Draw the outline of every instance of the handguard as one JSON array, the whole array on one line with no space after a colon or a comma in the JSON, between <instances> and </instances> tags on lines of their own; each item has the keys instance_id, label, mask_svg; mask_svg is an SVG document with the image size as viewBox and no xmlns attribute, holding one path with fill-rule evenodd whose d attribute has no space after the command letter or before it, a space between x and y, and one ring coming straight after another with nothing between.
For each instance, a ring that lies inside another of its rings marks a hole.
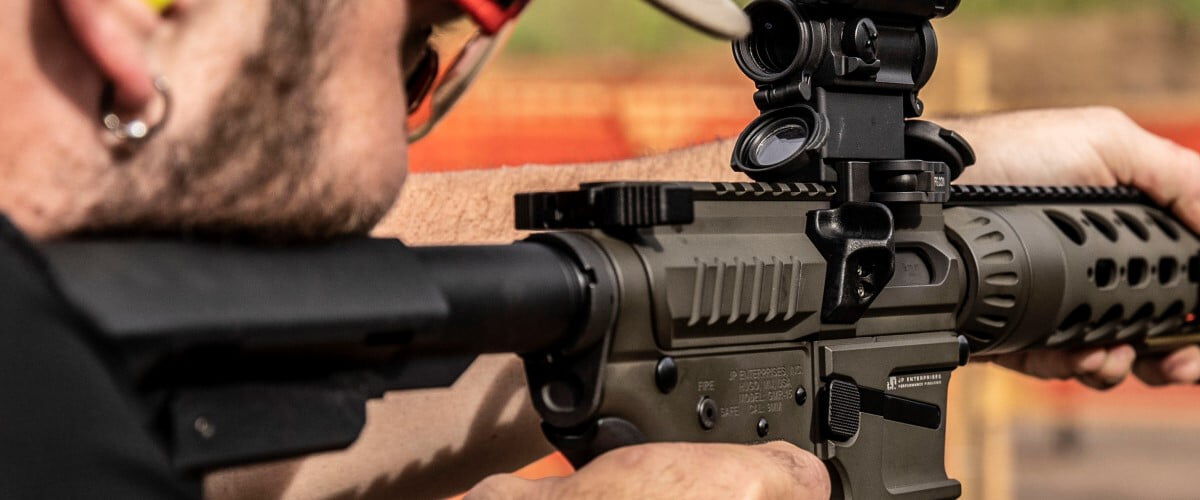
<instances>
[{"instance_id":1,"label":"handguard","mask_svg":"<svg viewBox=\"0 0 1200 500\"><path fill-rule=\"evenodd\" d=\"M1193 343L1200 281L1196 275L1200 241L1183 226L1127 188L1035 188L959 186L948 189L951 203L882 204L894 216L893 251L884 264L850 265L850 276L873 301L854 321L830 321L830 293L842 293L842 282L828 282L840 252L823 252L808 228L836 203L835 190L818 184L786 183L757 184L679 183L645 188L691 189L692 223L583 230L604 250L620 283L615 328L591 345L573 347L580 355L551 351L525 355L533 402L542 416L547 437L578 466L613 448L637 443L668 441L750 443L784 439L827 460L838 498L951 498L960 495L960 484L946 477L944 459L947 387L951 372L975 353L1002 353L1038 348L1072 348L1121 342L1139 345ZM620 186L590 186L578 192L529 194L519 198L520 204L554 205L565 214L599 209L571 204L601 197L584 195ZM650 208L630 200L621 210L688 212L680 206ZM889 280L880 284L876 265L894 266ZM845 248L879 248L847 242ZM839 222L851 228L857 219Z\"/></svg>"}]
</instances>

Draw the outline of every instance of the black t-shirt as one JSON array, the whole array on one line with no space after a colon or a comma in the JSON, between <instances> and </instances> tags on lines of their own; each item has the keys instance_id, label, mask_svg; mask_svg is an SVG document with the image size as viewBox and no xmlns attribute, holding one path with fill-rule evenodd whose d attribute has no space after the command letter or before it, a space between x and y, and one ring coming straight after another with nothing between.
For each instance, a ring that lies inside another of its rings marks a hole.
<instances>
[{"instance_id":1,"label":"black t-shirt","mask_svg":"<svg viewBox=\"0 0 1200 500\"><path fill-rule=\"evenodd\" d=\"M199 478L183 476L172 468L166 454L152 434L131 393L125 385L119 364L109 357L97 335L57 294L35 250L17 229L0 215L0 315L0 468L0 498L199 498L200 490Z\"/></svg>"}]
</instances>

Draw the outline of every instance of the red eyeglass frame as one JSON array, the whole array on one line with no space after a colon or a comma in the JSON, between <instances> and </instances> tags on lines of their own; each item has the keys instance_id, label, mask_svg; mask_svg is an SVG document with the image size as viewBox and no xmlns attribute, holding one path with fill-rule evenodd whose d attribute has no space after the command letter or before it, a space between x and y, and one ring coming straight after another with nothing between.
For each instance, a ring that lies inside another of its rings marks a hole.
<instances>
[{"instance_id":1,"label":"red eyeglass frame","mask_svg":"<svg viewBox=\"0 0 1200 500\"><path fill-rule=\"evenodd\" d=\"M484 33L488 35L495 35L508 23L515 19L528 4L529 0L513 0L506 8L494 0L453 0L460 8L474 19Z\"/></svg>"}]
</instances>

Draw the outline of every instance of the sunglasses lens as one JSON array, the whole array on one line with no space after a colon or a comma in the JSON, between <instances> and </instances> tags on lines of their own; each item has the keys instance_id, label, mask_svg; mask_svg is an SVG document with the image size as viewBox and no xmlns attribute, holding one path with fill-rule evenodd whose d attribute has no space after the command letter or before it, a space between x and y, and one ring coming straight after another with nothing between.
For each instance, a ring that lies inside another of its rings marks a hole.
<instances>
[{"instance_id":1,"label":"sunglasses lens","mask_svg":"<svg viewBox=\"0 0 1200 500\"><path fill-rule=\"evenodd\" d=\"M406 84L406 93L408 100L408 110L410 114L416 111L429 95L437 79L439 67L439 55L431 49L427 48L422 56L421 61L412 74L408 76Z\"/></svg>"},{"instance_id":2,"label":"sunglasses lens","mask_svg":"<svg viewBox=\"0 0 1200 500\"><path fill-rule=\"evenodd\" d=\"M479 22L466 17L446 25L438 26L430 37L428 47L423 55L428 61L423 60L413 72L407 76L409 141L414 142L423 137L446 115L512 33L515 23L511 22L523 9L529 0L494 0L496 6L504 10L505 19L498 31L485 33Z\"/></svg>"},{"instance_id":3,"label":"sunglasses lens","mask_svg":"<svg viewBox=\"0 0 1200 500\"><path fill-rule=\"evenodd\" d=\"M414 142L427 135L440 120L450 111L507 39L512 31L511 23L494 36L488 36L478 33L464 44L438 77L431 91L430 97L410 111L408 119L409 141Z\"/></svg>"}]
</instances>

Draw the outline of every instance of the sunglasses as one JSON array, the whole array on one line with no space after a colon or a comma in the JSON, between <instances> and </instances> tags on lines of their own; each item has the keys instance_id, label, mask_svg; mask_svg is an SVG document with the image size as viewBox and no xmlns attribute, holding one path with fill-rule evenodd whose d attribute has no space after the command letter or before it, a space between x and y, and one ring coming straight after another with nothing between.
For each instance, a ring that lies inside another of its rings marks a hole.
<instances>
[{"instance_id":1,"label":"sunglasses","mask_svg":"<svg viewBox=\"0 0 1200 500\"><path fill-rule=\"evenodd\" d=\"M528 0L452 0L468 15L469 20L451 24L434 35L419 57L419 63L405 76L408 99L408 118L409 142L413 143L428 135L453 107L511 34L514 21L528 4ZM442 60L452 61L442 68Z\"/></svg>"}]
</instances>

